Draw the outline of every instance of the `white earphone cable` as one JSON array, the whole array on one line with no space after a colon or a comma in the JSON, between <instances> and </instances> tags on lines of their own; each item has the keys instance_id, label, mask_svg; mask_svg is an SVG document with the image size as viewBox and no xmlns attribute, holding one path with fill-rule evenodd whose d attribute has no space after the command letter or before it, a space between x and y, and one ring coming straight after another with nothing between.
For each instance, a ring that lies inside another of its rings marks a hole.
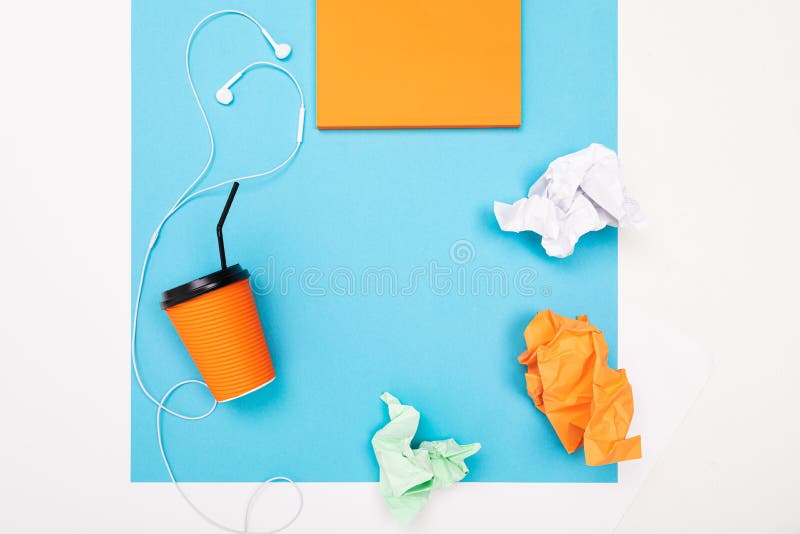
<instances>
[{"instance_id":1,"label":"white earphone cable","mask_svg":"<svg viewBox=\"0 0 800 534\"><path fill-rule=\"evenodd\" d=\"M166 407L165 403L173 392L185 385L194 383L208 386L200 380L184 380L172 386L159 401L144 384L138 365L136 351L139 311L146 274L150 259L164 225L178 210L191 200L211 191L225 186L235 181L241 182L270 175L279 171L295 158L302 143L302 118L305 110L304 95L299 83L292 73L283 67L274 63L263 61L251 63L242 70L242 74L253 68L261 66L273 68L287 75L295 86L300 98L300 121L297 142L290 154L280 163L265 171L223 181L192 192L199 182L206 176L212 165L215 154L215 140L211 125L194 83L191 72L190 59L191 46L199 30L211 20L224 15L239 15L254 23L275 50L275 43L260 23L249 14L236 10L223 10L209 14L196 24L188 37L185 53L185 68L188 81L208 135L210 145L208 157L201 171L178 198L157 226L151 237L143 260L135 299L132 323L131 344L131 359L133 372L141 391L157 408L156 419L158 442L162 458L171 480L182 497L201 517L211 524L228 532L241 533L249 533L249 517L256 499L267 485L279 481L289 482L299 494L300 501L297 513L289 522L277 529L259 534L272 534L288 528L299 516L303 506L302 494L298 486L291 480L285 477L273 477L258 486L249 500L245 516L244 531L228 527L214 520L199 510L183 491L174 476L165 451L161 427L161 415L163 411L180 419L191 421L201 420L211 415L219 405L216 399L205 413L195 416L184 414Z\"/></svg>"},{"instance_id":2,"label":"white earphone cable","mask_svg":"<svg viewBox=\"0 0 800 534\"><path fill-rule=\"evenodd\" d=\"M200 516L210 524L225 531L237 534L274 534L288 528L299 516L303 508L303 495L298 485L289 478L281 476L273 477L258 485L249 498L245 513L243 530L235 529L223 524L212 518L199 509L183 490L174 475L163 444L161 417L162 411L165 411L165 404L169 398L175 391L188 384L198 384L207 388L206 384L199 380L190 379L182 381L172 386L161 399L157 412L156 422L159 448L162 458L170 478L178 492L187 504ZM298 494L299 504L295 515L281 526L275 529L267 531L253 531L249 530L250 517L257 498L267 486L279 481L288 482Z\"/></svg>"}]
</instances>

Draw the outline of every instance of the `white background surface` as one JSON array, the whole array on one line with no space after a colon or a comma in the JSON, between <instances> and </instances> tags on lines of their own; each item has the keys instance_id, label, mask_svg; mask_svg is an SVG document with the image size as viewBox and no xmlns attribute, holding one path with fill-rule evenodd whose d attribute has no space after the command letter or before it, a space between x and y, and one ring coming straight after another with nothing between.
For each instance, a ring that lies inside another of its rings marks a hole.
<instances>
[{"instance_id":1,"label":"white background surface","mask_svg":"<svg viewBox=\"0 0 800 534\"><path fill-rule=\"evenodd\" d=\"M667 361L678 355L712 355L716 363L714 374L615 531L619 532L721 532L800 533L799 397L800 361L794 312L798 300L800 171L796 163L800 150L800 3L794 1L620 0L620 149L627 184L650 215L650 226L642 232L624 232L621 239L620 360L625 366L642 354ZM0 532L206 532L169 485L129 484L129 364L126 356L129 331L129 6L125 2L49 1L6 5L0 20L1 83L0 162L3 244L0 331L0 392ZM450 513L473 527L461 531L551 532L537 522L537 501L525 498L526 485L465 484L433 497L426 525L447 525ZM374 485L314 485L305 485L306 510L293 532L350 532L395 530ZM202 504L216 508L224 497L232 522L239 518L248 487L221 485L198 492ZM105 252L96 263L84 241L101 242ZM564 516L581 515L565 501Z\"/></svg>"}]
</instances>

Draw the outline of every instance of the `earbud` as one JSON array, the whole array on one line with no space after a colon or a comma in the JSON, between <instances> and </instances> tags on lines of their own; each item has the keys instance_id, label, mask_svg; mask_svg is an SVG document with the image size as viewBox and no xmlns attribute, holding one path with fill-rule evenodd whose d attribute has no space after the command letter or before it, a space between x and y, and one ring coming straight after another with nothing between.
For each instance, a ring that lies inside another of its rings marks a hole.
<instances>
[{"instance_id":1,"label":"earbud","mask_svg":"<svg viewBox=\"0 0 800 534\"><path fill-rule=\"evenodd\" d=\"M230 105L233 101L234 97L232 92L230 88L243 76L243 71L238 72L221 87L216 93L216 99L220 104L225 105Z\"/></svg>"},{"instance_id":2,"label":"earbud","mask_svg":"<svg viewBox=\"0 0 800 534\"><path fill-rule=\"evenodd\" d=\"M224 105L228 105L232 103L233 99L233 95L231 89L224 87L219 89L216 93L216 99L220 104Z\"/></svg>"},{"instance_id":3,"label":"earbud","mask_svg":"<svg viewBox=\"0 0 800 534\"><path fill-rule=\"evenodd\" d=\"M272 37L266 29L262 27L260 28L262 34L268 42L273 49L277 58L281 60L287 59L290 54L292 50L290 45L285 43L277 43Z\"/></svg>"},{"instance_id":4,"label":"earbud","mask_svg":"<svg viewBox=\"0 0 800 534\"><path fill-rule=\"evenodd\" d=\"M275 48L275 53L277 58L282 60L287 58L291 53L292 50L289 44L284 43L282 44L278 44Z\"/></svg>"}]
</instances>

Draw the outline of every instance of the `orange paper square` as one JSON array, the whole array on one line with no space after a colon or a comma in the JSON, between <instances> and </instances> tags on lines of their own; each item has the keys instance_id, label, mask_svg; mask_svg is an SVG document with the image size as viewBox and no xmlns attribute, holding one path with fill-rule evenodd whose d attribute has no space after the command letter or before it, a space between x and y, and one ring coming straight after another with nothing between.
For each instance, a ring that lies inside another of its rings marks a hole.
<instances>
[{"instance_id":1,"label":"orange paper square","mask_svg":"<svg viewBox=\"0 0 800 534\"><path fill-rule=\"evenodd\" d=\"M317 0L317 127L321 129L424 128L517 127L521 120L521 1L514 0Z\"/></svg>"}]
</instances>

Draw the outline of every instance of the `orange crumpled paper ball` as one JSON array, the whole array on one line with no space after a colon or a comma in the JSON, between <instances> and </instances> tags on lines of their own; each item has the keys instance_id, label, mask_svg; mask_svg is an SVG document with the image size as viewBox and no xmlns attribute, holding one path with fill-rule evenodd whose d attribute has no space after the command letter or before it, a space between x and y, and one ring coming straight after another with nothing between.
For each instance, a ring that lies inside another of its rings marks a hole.
<instances>
[{"instance_id":1,"label":"orange crumpled paper ball","mask_svg":"<svg viewBox=\"0 0 800 534\"><path fill-rule=\"evenodd\" d=\"M633 414L633 394L624 369L613 370L607 364L608 348L602 332L590 323L586 316L570 319L546 310L538 313L525 329L524 336L528 348L517 359L528 367L526 375L527 391L538 409L546 415L568 453L572 453L584 444L586 464L594 466L641 458L641 436L626 438Z\"/></svg>"}]
</instances>

